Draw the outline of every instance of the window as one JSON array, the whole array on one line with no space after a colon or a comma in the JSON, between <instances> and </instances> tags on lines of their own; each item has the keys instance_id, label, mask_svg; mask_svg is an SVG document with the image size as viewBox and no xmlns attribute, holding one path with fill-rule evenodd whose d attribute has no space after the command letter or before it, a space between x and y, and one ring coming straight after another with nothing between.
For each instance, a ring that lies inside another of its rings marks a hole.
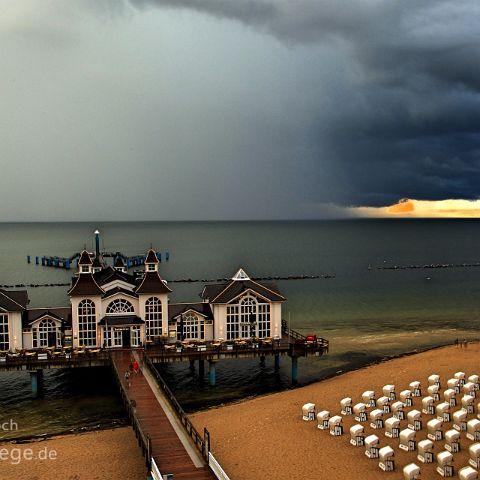
<instances>
[{"instance_id":1,"label":"window","mask_svg":"<svg viewBox=\"0 0 480 480\"><path fill-rule=\"evenodd\" d=\"M86 347L96 346L96 319L95 304L91 300L85 299L80 302L78 308L79 343L80 346L88 346Z\"/></svg>"},{"instance_id":2,"label":"window","mask_svg":"<svg viewBox=\"0 0 480 480\"><path fill-rule=\"evenodd\" d=\"M148 271L155 271L155 264L148 264Z\"/></svg>"},{"instance_id":3,"label":"window","mask_svg":"<svg viewBox=\"0 0 480 480\"><path fill-rule=\"evenodd\" d=\"M114 314L133 313L134 311L133 305L128 301L124 299L117 299L119 300L115 300L108 305L106 312L108 314Z\"/></svg>"},{"instance_id":4,"label":"window","mask_svg":"<svg viewBox=\"0 0 480 480\"><path fill-rule=\"evenodd\" d=\"M257 304L256 300L252 297L244 297L240 302L240 313L241 335L244 338L255 336L257 320L256 315L257 308Z\"/></svg>"},{"instance_id":5,"label":"window","mask_svg":"<svg viewBox=\"0 0 480 480\"><path fill-rule=\"evenodd\" d=\"M255 336L262 338L271 336L270 303L259 303L255 297L249 296L245 296L239 300L238 304L227 305L226 327L227 333L226 332L227 340L232 340L238 338L248 338Z\"/></svg>"},{"instance_id":6,"label":"window","mask_svg":"<svg viewBox=\"0 0 480 480\"><path fill-rule=\"evenodd\" d=\"M226 340L233 340L239 337L239 305L227 305L227 316L226 320L227 336Z\"/></svg>"},{"instance_id":7,"label":"window","mask_svg":"<svg viewBox=\"0 0 480 480\"><path fill-rule=\"evenodd\" d=\"M146 337L147 340L151 340L153 336L154 337L162 335L162 304L160 300L156 297L151 297L146 301L145 306Z\"/></svg>"},{"instance_id":8,"label":"window","mask_svg":"<svg viewBox=\"0 0 480 480\"><path fill-rule=\"evenodd\" d=\"M199 318L198 316L191 312L186 314L181 318L180 322L183 323L183 339L190 340L197 340L204 339L205 337L204 320Z\"/></svg>"},{"instance_id":9,"label":"window","mask_svg":"<svg viewBox=\"0 0 480 480\"><path fill-rule=\"evenodd\" d=\"M258 337L260 338L271 337L270 309L270 304L266 303L260 303L258 306Z\"/></svg>"},{"instance_id":10,"label":"window","mask_svg":"<svg viewBox=\"0 0 480 480\"><path fill-rule=\"evenodd\" d=\"M81 272L84 273L89 273L89 266L82 266L81 268Z\"/></svg>"},{"instance_id":11,"label":"window","mask_svg":"<svg viewBox=\"0 0 480 480\"><path fill-rule=\"evenodd\" d=\"M9 345L9 332L8 315L6 314L0 314L0 350L9 350L10 346Z\"/></svg>"},{"instance_id":12,"label":"window","mask_svg":"<svg viewBox=\"0 0 480 480\"><path fill-rule=\"evenodd\" d=\"M33 348L40 348L53 346L57 346L58 342L58 337L59 333L57 329L56 325L53 320L47 318L40 321L37 328L33 328Z\"/></svg>"}]
</instances>

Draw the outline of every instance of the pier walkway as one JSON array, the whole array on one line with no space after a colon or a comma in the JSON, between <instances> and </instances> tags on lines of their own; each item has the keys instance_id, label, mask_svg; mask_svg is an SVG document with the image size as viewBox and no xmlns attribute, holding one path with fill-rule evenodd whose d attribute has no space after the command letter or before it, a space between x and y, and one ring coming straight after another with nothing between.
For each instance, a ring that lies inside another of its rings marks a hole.
<instances>
[{"instance_id":1,"label":"pier walkway","mask_svg":"<svg viewBox=\"0 0 480 480\"><path fill-rule=\"evenodd\" d=\"M112 352L112 365L117 377L121 391L123 399L131 416L135 432L147 458L147 464L151 457L163 475L173 474L175 480L210 480L216 478L186 433L184 428L175 415L161 389L143 361L143 352L137 350L133 354L141 366L141 370L138 374L132 373L128 383L124 375L129 369L132 357L132 350Z\"/></svg>"}]
</instances>

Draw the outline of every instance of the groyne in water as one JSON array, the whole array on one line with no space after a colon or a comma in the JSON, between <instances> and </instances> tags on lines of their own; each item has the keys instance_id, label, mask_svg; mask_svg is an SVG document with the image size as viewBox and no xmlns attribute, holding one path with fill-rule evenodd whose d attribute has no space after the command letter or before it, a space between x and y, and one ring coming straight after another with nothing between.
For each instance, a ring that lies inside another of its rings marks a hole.
<instances>
[{"instance_id":1,"label":"groyne in water","mask_svg":"<svg viewBox=\"0 0 480 480\"><path fill-rule=\"evenodd\" d=\"M302 275L280 276L256 277L252 278L252 280L260 281L279 280L298 280L321 279L319 278L328 279L335 278L335 275L327 274L323 275ZM40 284L20 284L0 285L0 288L20 288L53 287L70 287L71 283L44 283ZM228 282L230 278L204 279L194 279L189 278L185 279L181 279L169 280L168 283L203 283L224 282Z\"/></svg>"},{"instance_id":2,"label":"groyne in water","mask_svg":"<svg viewBox=\"0 0 480 480\"><path fill-rule=\"evenodd\" d=\"M480 267L480 262L473 263L460 263L462 264L454 263L430 264L393 265L383 265L374 267L378 270L395 270L418 269L436 269L459 268L463 268ZM368 269L370 270L373 268L369 265Z\"/></svg>"}]
</instances>

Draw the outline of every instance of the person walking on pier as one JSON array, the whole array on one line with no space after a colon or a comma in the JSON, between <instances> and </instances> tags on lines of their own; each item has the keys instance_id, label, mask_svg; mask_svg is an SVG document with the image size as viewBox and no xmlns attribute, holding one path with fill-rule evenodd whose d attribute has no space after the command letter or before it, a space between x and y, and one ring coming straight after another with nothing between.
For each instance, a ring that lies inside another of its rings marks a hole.
<instances>
[{"instance_id":1,"label":"person walking on pier","mask_svg":"<svg viewBox=\"0 0 480 480\"><path fill-rule=\"evenodd\" d=\"M130 375L131 375L129 370L127 370L124 375L126 383L128 388L131 386L130 379Z\"/></svg>"},{"instance_id":2,"label":"person walking on pier","mask_svg":"<svg viewBox=\"0 0 480 480\"><path fill-rule=\"evenodd\" d=\"M139 372L139 364L137 360L136 359L133 363L133 370L135 374L138 374Z\"/></svg>"}]
</instances>

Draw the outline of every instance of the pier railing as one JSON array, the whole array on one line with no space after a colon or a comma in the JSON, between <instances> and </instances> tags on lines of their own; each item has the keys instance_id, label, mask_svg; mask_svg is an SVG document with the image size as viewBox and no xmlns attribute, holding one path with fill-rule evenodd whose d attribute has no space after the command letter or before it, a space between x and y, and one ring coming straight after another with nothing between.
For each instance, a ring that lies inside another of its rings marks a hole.
<instances>
[{"instance_id":1,"label":"pier railing","mask_svg":"<svg viewBox=\"0 0 480 480\"><path fill-rule=\"evenodd\" d=\"M293 344L293 348L299 344L302 344L302 346L309 347L313 349L322 354L328 353L329 347L329 342L327 339L320 337L316 337L315 340L311 341L304 335L294 330L289 328L289 324L286 320L282 319L282 334L294 340Z\"/></svg>"},{"instance_id":2,"label":"pier railing","mask_svg":"<svg viewBox=\"0 0 480 480\"><path fill-rule=\"evenodd\" d=\"M135 413L135 404L129 400L128 395L122 382L118 371L113 361L111 361L112 368L116 382L119 388L120 395L129 419L142 452L145 459L147 468L150 471L152 464L152 455L151 440L148 434L145 434L142 429L138 419Z\"/></svg>"},{"instance_id":3,"label":"pier railing","mask_svg":"<svg viewBox=\"0 0 480 480\"><path fill-rule=\"evenodd\" d=\"M192 439L196 447L208 463L210 447L210 435L207 429L205 427L203 438L194 426L174 395L146 353L144 357L145 364L149 367L150 372L155 376L157 383L164 392L170 404L187 432Z\"/></svg>"}]
</instances>

